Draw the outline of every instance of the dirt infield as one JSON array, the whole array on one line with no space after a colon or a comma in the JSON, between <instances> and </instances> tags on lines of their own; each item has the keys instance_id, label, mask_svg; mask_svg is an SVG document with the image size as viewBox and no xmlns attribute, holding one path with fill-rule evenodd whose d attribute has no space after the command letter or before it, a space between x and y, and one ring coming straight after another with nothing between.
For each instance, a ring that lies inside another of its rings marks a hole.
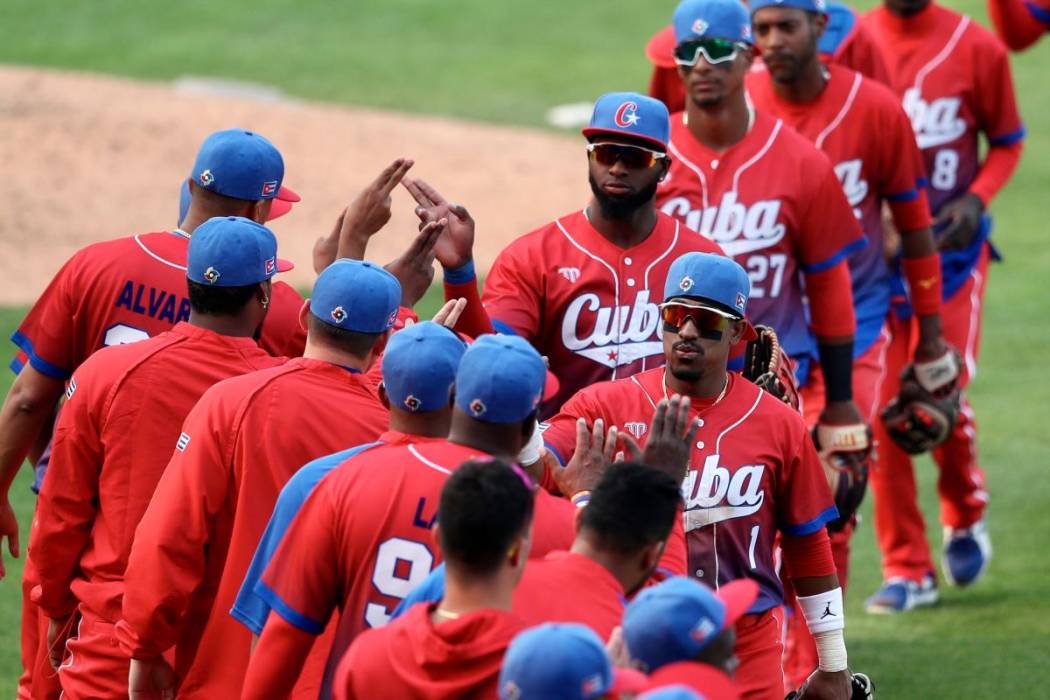
<instances>
[{"instance_id":1,"label":"dirt infield","mask_svg":"<svg viewBox=\"0 0 1050 700\"><path fill-rule=\"evenodd\" d=\"M258 130L276 143L286 159L286 182L304 197L291 214L275 222L283 256L298 263L288 281L308 286L313 280L310 253L315 238L329 231L337 214L353 194L393 158L404 155L417 160L412 174L426 178L450 198L467 206L478 221L477 259L484 270L503 246L518 235L582 204L588 190L580 139L536 131L314 103L220 96L175 90L172 85L0 65L0 160L5 177L0 224L0 305L31 303L68 256L87 243L134 233L168 228L176 224L179 186L190 170L197 146L209 132L234 125ZM394 218L374 240L367 257L383 263L393 258L415 231L411 200L400 187L394 196Z\"/></svg>"}]
</instances>

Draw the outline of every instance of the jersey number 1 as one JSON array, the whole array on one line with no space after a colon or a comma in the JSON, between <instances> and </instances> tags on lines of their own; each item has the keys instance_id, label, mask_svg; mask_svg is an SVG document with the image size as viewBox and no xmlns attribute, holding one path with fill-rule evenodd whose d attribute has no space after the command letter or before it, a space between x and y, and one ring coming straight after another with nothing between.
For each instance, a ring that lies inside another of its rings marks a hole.
<instances>
[{"instance_id":1,"label":"jersey number 1","mask_svg":"<svg viewBox=\"0 0 1050 700\"><path fill-rule=\"evenodd\" d=\"M434 557L429 548L419 542L396 537L387 540L379 546L371 583L381 595L402 600L427 577L433 567ZM365 621L371 627L379 627L389 622L392 609L378 603L368 603L365 612ZM398 571L400 562L405 571Z\"/></svg>"}]
</instances>

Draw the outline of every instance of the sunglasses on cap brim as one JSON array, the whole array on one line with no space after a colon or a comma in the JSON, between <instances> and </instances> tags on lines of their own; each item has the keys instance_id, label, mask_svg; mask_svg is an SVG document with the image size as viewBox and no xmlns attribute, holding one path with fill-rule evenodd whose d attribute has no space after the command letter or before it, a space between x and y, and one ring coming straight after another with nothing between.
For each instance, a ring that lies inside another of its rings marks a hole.
<instances>
[{"instance_id":1,"label":"sunglasses on cap brim","mask_svg":"<svg viewBox=\"0 0 1050 700\"><path fill-rule=\"evenodd\" d=\"M675 302L667 302L659 306L665 332L678 333L686 321L692 321L700 338L719 341L732 323L741 319L732 317L725 313L708 307L698 306Z\"/></svg>"},{"instance_id":2,"label":"sunglasses on cap brim","mask_svg":"<svg viewBox=\"0 0 1050 700\"><path fill-rule=\"evenodd\" d=\"M600 164L609 167L613 166L618 161L623 162L626 167L634 169L647 169L652 167L658 162L667 158L667 154L662 152L642 147L618 143L600 142L587 144L587 151L591 159Z\"/></svg>"},{"instance_id":3,"label":"sunglasses on cap brim","mask_svg":"<svg viewBox=\"0 0 1050 700\"><path fill-rule=\"evenodd\" d=\"M674 50L674 58L677 65L691 67L695 66L702 55L709 64L715 65L732 61L742 52L748 51L750 47L745 44L728 39L712 38L701 38L683 42L677 45Z\"/></svg>"}]
</instances>

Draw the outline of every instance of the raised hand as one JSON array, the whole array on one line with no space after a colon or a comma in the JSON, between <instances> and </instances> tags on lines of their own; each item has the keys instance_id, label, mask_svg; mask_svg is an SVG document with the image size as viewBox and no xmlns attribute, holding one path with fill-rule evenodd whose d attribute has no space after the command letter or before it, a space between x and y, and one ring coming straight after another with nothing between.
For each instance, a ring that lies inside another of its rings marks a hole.
<instances>
[{"instance_id":1,"label":"raised hand","mask_svg":"<svg viewBox=\"0 0 1050 700\"><path fill-rule=\"evenodd\" d=\"M345 210L341 220L338 238L337 257L344 258L363 259L368 239L379 231L390 219L392 202L391 193L415 162L410 159L398 158L390 164L368 185L357 194Z\"/></svg>"},{"instance_id":2,"label":"raised hand","mask_svg":"<svg viewBox=\"0 0 1050 700\"><path fill-rule=\"evenodd\" d=\"M451 204L434 188L423 180L405 178L401 182L417 203L415 211L421 226L428 222L443 218L449 219L448 229L444 232L435 247L436 257L443 267L456 270L472 260L472 250L475 233L475 222L465 207L455 204Z\"/></svg>"},{"instance_id":3,"label":"raised hand","mask_svg":"<svg viewBox=\"0 0 1050 700\"><path fill-rule=\"evenodd\" d=\"M676 394L672 398L662 400L657 406L651 423L648 430L645 448L641 449L633 438L626 433L619 435L632 458L654 468L670 475L678 484L683 481L689 466L689 462L699 423L689 418L690 399Z\"/></svg>"},{"instance_id":4,"label":"raised hand","mask_svg":"<svg viewBox=\"0 0 1050 700\"><path fill-rule=\"evenodd\" d=\"M454 328L467 304L467 300L462 298L448 300L434 316L432 321L450 329Z\"/></svg>"},{"instance_id":5,"label":"raised hand","mask_svg":"<svg viewBox=\"0 0 1050 700\"><path fill-rule=\"evenodd\" d=\"M618 431L615 426L610 427L606 433L604 421L600 419L595 420L593 426L589 428L584 418L578 418L576 426L576 444L574 454L565 467L552 470L552 476L562 494L569 496L593 489L613 459L617 448Z\"/></svg>"},{"instance_id":6,"label":"raised hand","mask_svg":"<svg viewBox=\"0 0 1050 700\"><path fill-rule=\"evenodd\" d=\"M407 250L399 257L386 265L385 269L397 278L402 288L402 305L412 308L425 293L433 280L434 245L447 223L444 218L424 225Z\"/></svg>"}]
</instances>

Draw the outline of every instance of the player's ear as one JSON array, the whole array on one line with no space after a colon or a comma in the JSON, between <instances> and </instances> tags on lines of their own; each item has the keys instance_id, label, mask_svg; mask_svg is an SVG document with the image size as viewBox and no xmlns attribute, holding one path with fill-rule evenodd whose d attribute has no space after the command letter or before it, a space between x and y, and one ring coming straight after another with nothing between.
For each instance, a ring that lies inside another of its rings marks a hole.
<instances>
[{"instance_id":1,"label":"player's ear","mask_svg":"<svg viewBox=\"0 0 1050 700\"><path fill-rule=\"evenodd\" d=\"M818 39L822 37L826 29L828 20L828 14L821 12L808 12L809 20L812 31L816 39Z\"/></svg>"},{"instance_id":2,"label":"player's ear","mask_svg":"<svg viewBox=\"0 0 1050 700\"><path fill-rule=\"evenodd\" d=\"M433 545L439 549L440 549L440 542L439 533L440 523L436 520L432 523L430 534L431 540Z\"/></svg>"},{"instance_id":3,"label":"player's ear","mask_svg":"<svg viewBox=\"0 0 1050 700\"><path fill-rule=\"evenodd\" d=\"M578 535L581 528L582 518L585 508L577 508L574 517L574 529L576 534Z\"/></svg>"},{"instance_id":4,"label":"player's ear","mask_svg":"<svg viewBox=\"0 0 1050 700\"><path fill-rule=\"evenodd\" d=\"M308 315L310 312L310 299L307 298L300 309L298 318L300 327L303 331L308 331Z\"/></svg>"},{"instance_id":5,"label":"player's ear","mask_svg":"<svg viewBox=\"0 0 1050 700\"><path fill-rule=\"evenodd\" d=\"M390 404L389 397L387 393L385 388L385 384L381 381L378 387L378 393L380 401L387 410L390 410Z\"/></svg>"},{"instance_id":6,"label":"player's ear","mask_svg":"<svg viewBox=\"0 0 1050 700\"><path fill-rule=\"evenodd\" d=\"M250 205L249 213L246 214L246 218L250 218L257 223L261 224L265 224L268 218L270 210L272 204L272 200L258 200Z\"/></svg>"},{"instance_id":7,"label":"player's ear","mask_svg":"<svg viewBox=\"0 0 1050 700\"><path fill-rule=\"evenodd\" d=\"M666 545L666 541L659 541L647 547L643 550L643 555L642 566L645 571L651 571L657 567L663 555Z\"/></svg>"},{"instance_id":8,"label":"player's ear","mask_svg":"<svg viewBox=\"0 0 1050 700\"><path fill-rule=\"evenodd\" d=\"M744 336L747 330L749 322L745 319L740 321L733 321L729 330L729 345L732 346L736 345Z\"/></svg>"},{"instance_id":9,"label":"player's ear","mask_svg":"<svg viewBox=\"0 0 1050 700\"><path fill-rule=\"evenodd\" d=\"M449 404L448 404L450 408L454 408L456 392L455 391L455 386L454 384L450 386L449 393Z\"/></svg>"},{"instance_id":10,"label":"player's ear","mask_svg":"<svg viewBox=\"0 0 1050 700\"><path fill-rule=\"evenodd\" d=\"M660 169L660 173L658 177L658 181L661 182L665 180L669 172L670 166L670 157L666 158L662 158L658 166Z\"/></svg>"}]
</instances>

